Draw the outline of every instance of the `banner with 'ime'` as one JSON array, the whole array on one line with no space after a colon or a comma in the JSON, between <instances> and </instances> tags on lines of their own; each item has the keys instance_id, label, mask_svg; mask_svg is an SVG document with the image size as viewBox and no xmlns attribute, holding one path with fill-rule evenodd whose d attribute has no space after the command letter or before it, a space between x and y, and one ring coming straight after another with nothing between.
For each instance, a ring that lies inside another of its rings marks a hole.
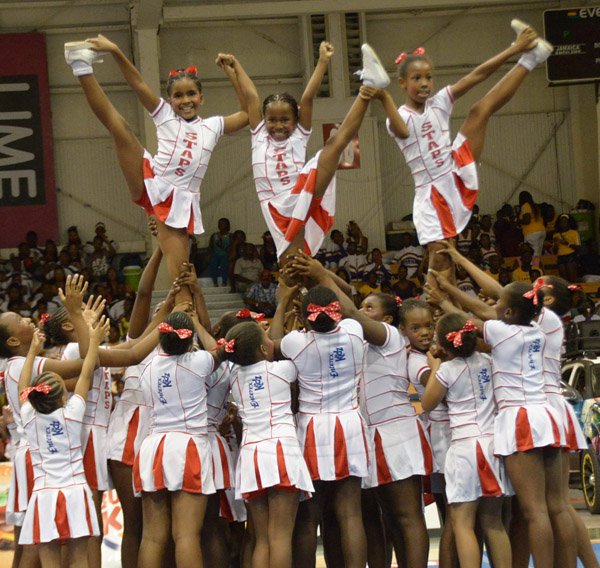
<instances>
[{"instance_id":1,"label":"banner with 'ime'","mask_svg":"<svg viewBox=\"0 0 600 568\"><path fill-rule=\"evenodd\" d=\"M56 239L58 231L50 105L50 100L45 35L36 33L26 34L0 34L0 247L13 247L24 241L27 230L36 230L41 244L48 238Z\"/></svg>"}]
</instances>

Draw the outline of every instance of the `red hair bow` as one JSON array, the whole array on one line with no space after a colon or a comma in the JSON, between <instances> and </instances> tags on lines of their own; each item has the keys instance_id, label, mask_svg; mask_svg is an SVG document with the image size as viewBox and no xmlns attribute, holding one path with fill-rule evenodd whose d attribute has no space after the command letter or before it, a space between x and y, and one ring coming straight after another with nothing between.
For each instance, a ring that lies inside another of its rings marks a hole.
<instances>
[{"instance_id":1,"label":"red hair bow","mask_svg":"<svg viewBox=\"0 0 600 568\"><path fill-rule=\"evenodd\" d=\"M546 288L553 288L553 286L548 284L544 284L544 282L540 277L534 282L532 290L529 291L523 294L523 298L532 299L534 305L538 305L538 293L541 289Z\"/></svg>"},{"instance_id":2,"label":"red hair bow","mask_svg":"<svg viewBox=\"0 0 600 568\"><path fill-rule=\"evenodd\" d=\"M240 310L236 313L236 317L240 319L252 319L256 321L261 321L265 319L265 314L263 313L252 314L252 313L249 309L245 308Z\"/></svg>"},{"instance_id":3,"label":"red hair bow","mask_svg":"<svg viewBox=\"0 0 600 568\"><path fill-rule=\"evenodd\" d=\"M399 65L405 60L408 55L408 53L407 52L403 52L399 54L395 60L395 64ZM414 55L424 55L426 50L422 47L417 47L413 52Z\"/></svg>"},{"instance_id":4,"label":"red hair bow","mask_svg":"<svg viewBox=\"0 0 600 568\"><path fill-rule=\"evenodd\" d=\"M224 347L225 352L229 353L233 353L236 341L236 339L235 338L228 341L224 339L220 339L218 342L219 345Z\"/></svg>"},{"instance_id":5,"label":"red hair bow","mask_svg":"<svg viewBox=\"0 0 600 568\"><path fill-rule=\"evenodd\" d=\"M177 334L180 339L185 339L190 338L193 334L192 330L186 329L185 328L175 329L169 324L163 321L158 327L158 333L168 333L173 332Z\"/></svg>"},{"instance_id":6,"label":"red hair bow","mask_svg":"<svg viewBox=\"0 0 600 568\"><path fill-rule=\"evenodd\" d=\"M395 299L397 306L401 306L403 303L403 301L401 297L399 296L395 296Z\"/></svg>"},{"instance_id":7,"label":"red hair bow","mask_svg":"<svg viewBox=\"0 0 600 568\"><path fill-rule=\"evenodd\" d=\"M583 290L584 289L580 286L575 284L571 284L569 285L568 286L568 290L572 292L578 292Z\"/></svg>"},{"instance_id":8,"label":"red hair bow","mask_svg":"<svg viewBox=\"0 0 600 568\"><path fill-rule=\"evenodd\" d=\"M463 343L462 339L462 335L467 332L475 331L478 329L471 320L467 320L463 327L459 330L446 334L446 339L451 342L455 348L461 347Z\"/></svg>"},{"instance_id":9,"label":"red hair bow","mask_svg":"<svg viewBox=\"0 0 600 568\"><path fill-rule=\"evenodd\" d=\"M183 73L184 74L191 74L189 75L197 76L197 67L195 66L189 66L184 69L175 69L170 71L168 77L171 78L171 77L176 76Z\"/></svg>"},{"instance_id":10,"label":"red hair bow","mask_svg":"<svg viewBox=\"0 0 600 568\"><path fill-rule=\"evenodd\" d=\"M40 315L40 325L43 326L52 318L52 315L48 313L44 313Z\"/></svg>"},{"instance_id":11,"label":"red hair bow","mask_svg":"<svg viewBox=\"0 0 600 568\"><path fill-rule=\"evenodd\" d=\"M46 383L44 383L31 387L27 387L21 392L20 397L21 403L27 400L31 392L39 392L43 394L48 394L52 389L50 385Z\"/></svg>"},{"instance_id":12,"label":"red hair bow","mask_svg":"<svg viewBox=\"0 0 600 568\"><path fill-rule=\"evenodd\" d=\"M341 309L339 301L335 301L325 306L320 306L316 304L312 303L308 305L307 310L310 314L307 319L310 321L315 321L320 313L325 313L329 317L336 323L340 321L342 317L341 313Z\"/></svg>"}]
</instances>

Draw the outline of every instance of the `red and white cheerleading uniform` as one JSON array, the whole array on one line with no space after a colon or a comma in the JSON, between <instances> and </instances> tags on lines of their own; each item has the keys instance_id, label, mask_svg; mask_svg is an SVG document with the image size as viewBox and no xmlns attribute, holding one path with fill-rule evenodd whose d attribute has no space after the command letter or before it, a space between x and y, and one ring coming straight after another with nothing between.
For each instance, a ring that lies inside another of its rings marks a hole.
<instances>
[{"instance_id":1,"label":"red and white cheerleading uniform","mask_svg":"<svg viewBox=\"0 0 600 568\"><path fill-rule=\"evenodd\" d=\"M207 432L207 400L205 380L214 371L214 358L204 350L177 355L159 354L152 358L143 369L141 381L146 401L152 408L149 434L143 441L134 463L134 487L137 492L150 492L166 489L170 491L184 491L197 494L210 494L215 492L211 452Z\"/></svg>"},{"instance_id":2,"label":"red and white cheerleading uniform","mask_svg":"<svg viewBox=\"0 0 600 568\"><path fill-rule=\"evenodd\" d=\"M403 104L398 110L409 130L409 136L404 139L396 137L390 129L389 118L386 123L389 134L393 137L403 154L412 174L415 184L415 195L413 209L413 218L420 245L456 236L461 232L468 223L477 197L478 187L477 170L468 140L459 131L453 143L450 139L450 119L454 102L449 85L427 100L422 114Z\"/></svg>"},{"instance_id":3,"label":"red and white cheerleading uniform","mask_svg":"<svg viewBox=\"0 0 600 568\"><path fill-rule=\"evenodd\" d=\"M588 448L585 436L572 406L561 393L560 383L561 377L561 355L564 337L564 328L561 318L551 310L543 307L537 322L546 339L546 344L543 353L544 389L549 403L558 413L562 420L564 435L563 445L572 451L584 450Z\"/></svg>"},{"instance_id":4,"label":"red and white cheerleading uniform","mask_svg":"<svg viewBox=\"0 0 600 568\"><path fill-rule=\"evenodd\" d=\"M81 537L98 536L99 531L96 513L91 491L87 483L83 465L81 439L82 421L87 408L82 396L74 395L68 401L66 405L49 414L37 413L27 400L20 409L26 435L29 442L34 473L34 483L33 492L28 505L19 541L21 545L46 543L56 540L64 541Z\"/></svg>"},{"instance_id":5,"label":"red and white cheerleading uniform","mask_svg":"<svg viewBox=\"0 0 600 568\"><path fill-rule=\"evenodd\" d=\"M107 437L107 459L117 461L131 467L144 439L148 433L151 410L145 401L141 381L141 375L145 362L128 367L125 371L123 377L124 388L110 416ZM153 356L155 352L149 355Z\"/></svg>"},{"instance_id":6,"label":"red and white cheerleading uniform","mask_svg":"<svg viewBox=\"0 0 600 568\"><path fill-rule=\"evenodd\" d=\"M429 380L436 380L447 389L446 397L452 438L447 454L444 469L448 503L455 503L475 501L481 497L496 497L513 494L501 459L494 455L494 423L496 408L492 383L492 361L490 356L476 352L468 358L459 357L441 364L436 376Z\"/></svg>"},{"instance_id":7,"label":"red and white cheerleading uniform","mask_svg":"<svg viewBox=\"0 0 600 568\"><path fill-rule=\"evenodd\" d=\"M143 173L145 185L145 192L135 203L143 207L148 215L153 214L170 227L187 229L189 234L202 234L204 230L200 207L200 188L212 153L219 139L224 133L224 119L221 115L204 119L198 117L189 122L177 115L166 101L161 99L157 108L150 115L157 129L158 151L155 157L145 150L143 161Z\"/></svg>"},{"instance_id":8,"label":"red and white cheerleading uniform","mask_svg":"<svg viewBox=\"0 0 600 568\"><path fill-rule=\"evenodd\" d=\"M236 365L232 369L230 377L232 395L238 407L243 426L242 440L236 470L236 498L252 498L256 493L272 487L280 489L295 489L310 493L314 491L312 481L298 441L294 418L291 408L291 393L290 386L296 379L296 369L290 361L269 362L260 361L252 365L240 367Z\"/></svg>"},{"instance_id":9,"label":"red and white cheerleading uniform","mask_svg":"<svg viewBox=\"0 0 600 568\"><path fill-rule=\"evenodd\" d=\"M89 391L86 403L86 410L83 421L84 425L81 431L84 465L87 481L92 490L104 491L113 488L108 469L108 441L107 436L112 404L112 393L111 376L108 368L100 367L94 371L92 385ZM72 360L80 358L79 343L69 343L63 353L63 360Z\"/></svg>"},{"instance_id":10,"label":"red and white cheerleading uniform","mask_svg":"<svg viewBox=\"0 0 600 568\"><path fill-rule=\"evenodd\" d=\"M428 437L423 425L410 401L408 392L409 384L407 364L407 342L397 329L384 323L387 334L386 342L380 346L368 344L364 369L363 412L369 427L369 440L371 444L370 477L362 486L373 487L408 478L415 475L431 475L433 467L433 457Z\"/></svg>"},{"instance_id":11,"label":"red and white cheerleading uniform","mask_svg":"<svg viewBox=\"0 0 600 568\"><path fill-rule=\"evenodd\" d=\"M280 348L283 355L295 363L300 387L299 400L299 411L297 415L298 436L312 479L326 481L343 479L350 476L363 478L368 476L368 449L366 439L366 427L359 408L359 388L363 372L363 359L365 350L362 327L354 319L343 319L333 331L322 333L311 331L292 331L281 340Z\"/></svg>"},{"instance_id":12,"label":"red and white cheerleading uniform","mask_svg":"<svg viewBox=\"0 0 600 568\"><path fill-rule=\"evenodd\" d=\"M24 431L18 387L20 376L26 357L16 356L8 359L4 373L5 389L8 404L11 408L14 422L9 426L12 442L15 448L11 478L7 500L6 511L7 523L22 526L27 507L33 488L34 475L29 445ZM41 374L47 359L43 357L35 357L32 372L32 380Z\"/></svg>"},{"instance_id":13,"label":"red and white cheerleading uniform","mask_svg":"<svg viewBox=\"0 0 600 568\"><path fill-rule=\"evenodd\" d=\"M494 394L498 409L494 430L494 451L496 455L507 456L511 454L549 446L561 447L561 420L559 415L548 403L544 388L543 363L542 359L545 346L545 337L535 321L530 326L510 325L498 320L491 320L484 323L484 339L492 348Z\"/></svg>"},{"instance_id":14,"label":"red and white cheerleading uniform","mask_svg":"<svg viewBox=\"0 0 600 568\"><path fill-rule=\"evenodd\" d=\"M263 216L276 245L278 258L284 253L302 226L305 228L304 250L312 256L317 253L326 235L333 226L335 209L335 177L333 178L321 199L313 199L319 152L305 164L306 146L311 133L297 125L290 137L283 141L275 141L268 133L263 120L252 132L252 159L254 180Z\"/></svg>"},{"instance_id":15,"label":"red and white cheerleading uniform","mask_svg":"<svg viewBox=\"0 0 600 568\"><path fill-rule=\"evenodd\" d=\"M446 455L449 448L451 436L448 412L448 408L444 400L437 407L428 413L424 413L423 420L426 425L433 453L435 464L434 472L444 474L444 466L446 459ZM429 372L430 368L427 359L426 354L411 348L408 358L408 376L410 381L415 387L420 397L422 397L424 390L422 379L423 375Z\"/></svg>"}]
</instances>

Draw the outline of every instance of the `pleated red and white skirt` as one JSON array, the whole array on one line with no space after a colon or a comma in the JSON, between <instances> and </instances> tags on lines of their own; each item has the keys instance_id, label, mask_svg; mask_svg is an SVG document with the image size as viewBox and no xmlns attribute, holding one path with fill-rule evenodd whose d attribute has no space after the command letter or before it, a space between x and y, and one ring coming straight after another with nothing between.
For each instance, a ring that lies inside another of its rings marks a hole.
<instances>
[{"instance_id":1,"label":"pleated red and white skirt","mask_svg":"<svg viewBox=\"0 0 600 568\"><path fill-rule=\"evenodd\" d=\"M301 413L297 414L298 434L302 451L312 479L316 480L331 481L353 476L364 478L369 476L369 462L366 426L359 410L351 410L341 413L305 414Z\"/></svg>"},{"instance_id":2,"label":"pleated red and white skirt","mask_svg":"<svg viewBox=\"0 0 600 568\"><path fill-rule=\"evenodd\" d=\"M494 425L494 451L496 455L507 456L517 452L524 452L535 448L554 447L561 448L561 431L562 421L557 411L548 404L529 404L531 405L508 407L501 409L497 414Z\"/></svg>"},{"instance_id":3,"label":"pleated red and white skirt","mask_svg":"<svg viewBox=\"0 0 600 568\"><path fill-rule=\"evenodd\" d=\"M473 502L482 497L497 497L514 494L501 458L494 455L494 439L493 435L461 440L451 443L446 456L445 469L446 495L449 503Z\"/></svg>"},{"instance_id":4,"label":"pleated red and white skirt","mask_svg":"<svg viewBox=\"0 0 600 568\"><path fill-rule=\"evenodd\" d=\"M368 427L369 457L369 477L363 480L362 488L371 488L401 480L417 475L423 476L431 474L434 470L434 463L432 450L429 438L419 418L415 416L392 421L380 425Z\"/></svg>"},{"instance_id":5,"label":"pleated red and white skirt","mask_svg":"<svg viewBox=\"0 0 600 568\"><path fill-rule=\"evenodd\" d=\"M220 505L219 515L230 523L237 522L246 522L247 518L247 512L246 505L243 499L237 499L235 493L235 488L232 488L219 491Z\"/></svg>"},{"instance_id":6,"label":"pleated red and white skirt","mask_svg":"<svg viewBox=\"0 0 600 568\"><path fill-rule=\"evenodd\" d=\"M236 469L236 498L250 499L256 493L275 486L280 489L295 489L307 493L314 493L314 488L308 468L303 456L297 438L281 438L264 440L256 443L248 443L241 446Z\"/></svg>"},{"instance_id":7,"label":"pleated red and white skirt","mask_svg":"<svg viewBox=\"0 0 600 568\"><path fill-rule=\"evenodd\" d=\"M427 427L435 464L435 472L443 475L444 473L445 462L447 453L450 446L451 437L451 433L449 420L433 420L429 419Z\"/></svg>"},{"instance_id":8,"label":"pleated red and white skirt","mask_svg":"<svg viewBox=\"0 0 600 568\"><path fill-rule=\"evenodd\" d=\"M133 466L134 460L141 446L142 441L147 435L149 430L150 416L150 408L146 406L142 406L126 403L117 402L116 406L111 415L107 435L107 459L121 462L129 466Z\"/></svg>"},{"instance_id":9,"label":"pleated red and white skirt","mask_svg":"<svg viewBox=\"0 0 600 568\"><path fill-rule=\"evenodd\" d=\"M92 494L86 483L62 488L41 489L33 492L29 504L20 536L19 544L25 545L45 543L57 540L63 541L83 537L97 536L100 534Z\"/></svg>"},{"instance_id":10,"label":"pleated red and white skirt","mask_svg":"<svg viewBox=\"0 0 600 568\"><path fill-rule=\"evenodd\" d=\"M210 494L215 493L210 445L207 436L195 436L180 432L159 433L149 434L144 440L134 462L133 472L134 486L136 493L157 491L165 489L171 491L183 491L196 494Z\"/></svg>"},{"instance_id":11,"label":"pleated red and white skirt","mask_svg":"<svg viewBox=\"0 0 600 568\"><path fill-rule=\"evenodd\" d=\"M90 425L82 424L82 440L83 462L86 479L91 490L105 491L113 488L108 468L107 435L107 428L102 426Z\"/></svg>"},{"instance_id":12,"label":"pleated red and white skirt","mask_svg":"<svg viewBox=\"0 0 600 568\"><path fill-rule=\"evenodd\" d=\"M217 432L209 431L208 438L212 455L214 483L216 490L222 490L234 487L234 483L235 479L234 474L235 469L233 457L227 440Z\"/></svg>"},{"instance_id":13,"label":"pleated red and white skirt","mask_svg":"<svg viewBox=\"0 0 600 568\"><path fill-rule=\"evenodd\" d=\"M564 430L564 442L563 446L573 452L588 449L588 445L580 424L578 419L572 406L562 395L549 393L547 396L549 404L557 411L561 418Z\"/></svg>"},{"instance_id":14,"label":"pleated red and white skirt","mask_svg":"<svg viewBox=\"0 0 600 568\"><path fill-rule=\"evenodd\" d=\"M336 181L334 176L321 199L314 199L314 192L320 151L306 163L299 174L295 187L288 193L278 195L275 199L262 201L261 208L265 221L274 240L278 258L285 252L301 228L304 227L304 251L313 257L320 248L325 236L333 226L334 222L336 191Z\"/></svg>"},{"instance_id":15,"label":"pleated red and white skirt","mask_svg":"<svg viewBox=\"0 0 600 568\"><path fill-rule=\"evenodd\" d=\"M473 207L476 202L478 191L478 179L477 168L471 150L469 142L462 133L458 133L452 145L452 157L454 162L452 170L427 184L416 188L413 209L413 219L420 244L424 245L431 242L453 237L460 233L464 229L471 218Z\"/></svg>"},{"instance_id":16,"label":"pleated red and white skirt","mask_svg":"<svg viewBox=\"0 0 600 568\"><path fill-rule=\"evenodd\" d=\"M26 444L16 449L13 461L13 466L7 500L6 511L6 516L7 524L22 526L29 500L32 494L34 483L34 479L33 468L29 448Z\"/></svg>"}]
</instances>

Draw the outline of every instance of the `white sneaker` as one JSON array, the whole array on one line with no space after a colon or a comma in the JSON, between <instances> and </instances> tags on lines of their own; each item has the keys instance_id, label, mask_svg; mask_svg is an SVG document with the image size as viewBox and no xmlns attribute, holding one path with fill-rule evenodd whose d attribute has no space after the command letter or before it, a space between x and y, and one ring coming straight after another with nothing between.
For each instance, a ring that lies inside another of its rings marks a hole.
<instances>
[{"instance_id":1,"label":"white sneaker","mask_svg":"<svg viewBox=\"0 0 600 568\"><path fill-rule=\"evenodd\" d=\"M103 58L104 52L100 52L93 49L93 45L91 43L84 41L78 41L76 42L68 42L64 44L65 60L70 65L75 61L82 61L91 66L92 64L97 62L99 63L103 62Z\"/></svg>"},{"instance_id":2,"label":"white sneaker","mask_svg":"<svg viewBox=\"0 0 600 568\"><path fill-rule=\"evenodd\" d=\"M363 68L362 70L356 72L355 74L359 76L364 85L382 89L386 87L390 84L390 79L381 62L375 52L366 42L361 48L362 52Z\"/></svg>"},{"instance_id":3,"label":"white sneaker","mask_svg":"<svg viewBox=\"0 0 600 568\"><path fill-rule=\"evenodd\" d=\"M547 60L554 48L548 41L540 37L535 40L535 46L529 51L524 53L519 61L524 66L530 70ZM518 36L524 29L528 27L528 24L518 19L514 19L510 22L512 28Z\"/></svg>"}]
</instances>

